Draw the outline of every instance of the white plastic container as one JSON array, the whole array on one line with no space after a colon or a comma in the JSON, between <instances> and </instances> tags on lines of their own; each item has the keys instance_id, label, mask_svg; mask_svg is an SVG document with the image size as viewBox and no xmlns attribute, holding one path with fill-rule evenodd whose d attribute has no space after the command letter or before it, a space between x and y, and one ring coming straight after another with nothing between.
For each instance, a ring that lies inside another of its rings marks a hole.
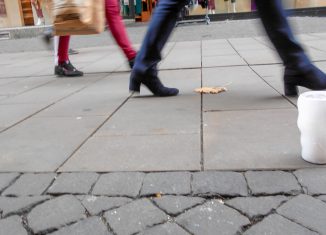
<instances>
[{"instance_id":1,"label":"white plastic container","mask_svg":"<svg viewBox=\"0 0 326 235\"><path fill-rule=\"evenodd\" d=\"M297 123L301 133L302 158L307 161L312 163L319 164L326 164L326 91L312 91L301 94L298 100L298 108L299 114Z\"/></svg>"}]
</instances>

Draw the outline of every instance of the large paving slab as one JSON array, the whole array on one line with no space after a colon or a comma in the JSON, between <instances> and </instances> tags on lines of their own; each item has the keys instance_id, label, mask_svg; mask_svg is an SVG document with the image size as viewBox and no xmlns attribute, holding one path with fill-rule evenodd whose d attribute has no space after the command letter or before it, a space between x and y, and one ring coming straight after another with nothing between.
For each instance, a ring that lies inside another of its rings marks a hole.
<instances>
[{"instance_id":1,"label":"large paving slab","mask_svg":"<svg viewBox=\"0 0 326 235\"><path fill-rule=\"evenodd\" d=\"M309 167L313 165L305 162L301 157L300 136L296 123L297 117L297 109L275 109L273 110L230 111L224 112L212 112L204 114L204 166L207 171L213 169L226 170L265 169L288 169Z\"/></svg>"},{"instance_id":2,"label":"large paving slab","mask_svg":"<svg viewBox=\"0 0 326 235\"><path fill-rule=\"evenodd\" d=\"M306 193L310 195L317 195L326 194L326 169L324 168L317 169L313 168L315 169L303 169L295 171L294 174L297 178L299 182L302 186Z\"/></svg>"},{"instance_id":3,"label":"large paving slab","mask_svg":"<svg viewBox=\"0 0 326 235\"><path fill-rule=\"evenodd\" d=\"M26 235L28 234L26 230L24 228L20 217L18 216L14 216L1 220L0 221L0 234L7 235Z\"/></svg>"},{"instance_id":4,"label":"large paving slab","mask_svg":"<svg viewBox=\"0 0 326 235\"><path fill-rule=\"evenodd\" d=\"M49 172L56 170L78 147L104 120L103 117L86 117L80 118L72 117L52 118L33 118L26 121L5 132L0 135L0 171L31 172Z\"/></svg>"},{"instance_id":5,"label":"large paving slab","mask_svg":"<svg viewBox=\"0 0 326 235\"><path fill-rule=\"evenodd\" d=\"M285 108L293 107L293 105L291 104L272 88L267 84L248 67L246 66L240 66L236 67L204 68L203 70L203 86L225 86L228 90L225 92L215 95L204 95L203 100L203 110L237 110L252 109Z\"/></svg>"}]
</instances>

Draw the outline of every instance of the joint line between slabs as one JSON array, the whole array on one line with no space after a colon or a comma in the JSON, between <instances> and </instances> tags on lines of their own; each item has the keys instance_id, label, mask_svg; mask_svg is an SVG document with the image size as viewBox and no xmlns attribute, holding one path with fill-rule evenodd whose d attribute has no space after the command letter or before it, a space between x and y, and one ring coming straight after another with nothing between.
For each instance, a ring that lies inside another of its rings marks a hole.
<instances>
[{"instance_id":1,"label":"joint line between slabs","mask_svg":"<svg viewBox=\"0 0 326 235\"><path fill-rule=\"evenodd\" d=\"M92 137L93 137L96 132L108 121L120 110L129 99L133 96L134 92L132 92L115 110L91 133L87 138L83 141L82 142L71 154L55 171L57 174L59 170L59 169L64 166L79 149Z\"/></svg>"},{"instance_id":2,"label":"joint line between slabs","mask_svg":"<svg viewBox=\"0 0 326 235\"><path fill-rule=\"evenodd\" d=\"M200 103L201 101L200 109L201 107L200 114L200 161L201 171L204 171L204 146L203 129L203 94L201 94L200 97ZM202 57L203 59L202 52L202 39L201 41L200 47L201 53L201 65L200 72L201 76L200 80L201 84L201 87L203 87L203 70L202 65L203 67L203 62Z\"/></svg>"}]
</instances>

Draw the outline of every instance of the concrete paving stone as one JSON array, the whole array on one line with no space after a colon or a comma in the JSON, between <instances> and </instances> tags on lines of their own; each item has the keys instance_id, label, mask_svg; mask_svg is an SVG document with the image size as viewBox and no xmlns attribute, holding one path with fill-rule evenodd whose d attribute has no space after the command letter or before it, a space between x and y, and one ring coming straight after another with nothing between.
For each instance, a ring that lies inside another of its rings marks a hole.
<instances>
[{"instance_id":1,"label":"concrete paving stone","mask_svg":"<svg viewBox=\"0 0 326 235\"><path fill-rule=\"evenodd\" d=\"M274 109L291 108L295 107L291 104L277 92L267 84L247 66L239 66L237 67L227 67L207 68L203 69L203 86L215 87L218 86L226 87L228 91L215 95L209 94L203 96L203 110L208 111L240 110L265 109Z\"/></svg>"},{"instance_id":2,"label":"concrete paving stone","mask_svg":"<svg viewBox=\"0 0 326 235\"><path fill-rule=\"evenodd\" d=\"M117 70L121 65L125 63L125 58L121 53L121 52L116 51L116 52L101 58L97 60L92 63L88 63L86 66L82 67L83 72L88 73L92 73L109 72L113 72Z\"/></svg>"},{"instance_id":3,"label":"concrete paving stone","mask_svg":"<svg viewBox=\"0 0 326 235\"><path fill-rule=\"evenodd\" d=\"M319 195L321 196L317 196L316 198L325 202L326 202L326 195Z\"/></svg>"},{"instance_id":4,"label":"concrete paving stone","mask_svg":"<svg viewBox=\"0 0 326 235\"><path fill-rule=\"evenodd\" d=\"M157 206L165 212L170 215L175 216L183 212L188 209L203 203L205 200L204 198L196 197L183 196L179 196L167 195L168 196L158 197L153 199L153 200Z\"/></svg>"},{"instance_id":5,"label":"concrete paving stone","mask_svg":"<svg viewBox=\"0 0 326 235\"><path fill-rule=\"evenodd\" d=\"M0 234L3 235L26 235L28 234L24 227L23 227L21 218L18 216L13 216L5 219L1 220L0 221Z\"/></svg>"},{"instance_id":6,"label":"concrete paving stone","mask_svg":"<svg viewBox=\"0 0 326 235\"><path fill-rule=\"evenodd\" d=\"M0 111L1 115L0 120L0 131L4 130L4 129L16 124L21 121L22 121L32 115L44 108L46 106L43 104L0 104Z\"/></svg>"},{"instance_id":7,"label":"concrete paving stone","mask_svg":"<svg viewBox=\"0 0 326 235\"><path fill-rule=\"evenodd\" d=\"M315 195L326 194L326 169L324 168L320 168L318 169L314 168L312 169L303 169L295 171L294 174L297 178L299 182L302 186L305 192L310 195Z\"/></svg>"},{"instance_id":8,"label":"concrete paving stone","mask_svg":"<svg viewBox=\"0 0 326 235\"><path fill-rule=\"evenodd\" d=\"M84 220L82 220L72 225L63 228L53 233L50 234L53 235L88 235L92 234L97 235L112 235L112 233L108 231L107 227L106 226L102 221L100 217L91 217Z\"/></svg>"},{"instance_id":9,"label":"concrete paving stone","mask_svg":"<svg viewBox=\"0 0 326 235\"><path fill-rule=\"evenodd\" d=\"M297 127L297 109L275 109L273 110L257 110L239 111L217 112L204 113L204 166L205 170L227 170L270 169L295 169L309 167L313 165L304 161L301 157L300 133Z\"/></svg>"},{"instance_id":10,"label":"concrete paving stone","mask_svg":"<svg viewBox=\"0 0 326 235\"><path fill-rule=\"evenodd\" d=\"M0 86L2 86L16 82L19 78L0 78Z\"/></svg>"},{"instance_id":11,"label":"concrete paving stone","mask_svg":"<svg viewBox=\"0 0 326 235\"><path fill-rule=\"evenodd\" d=\"M36 196L28 197L24 196L22 197L0 197L0 211L2 211L2 217L6 217L13 214L20 214L26 212L33 207L51 198L48 196Z\"/></svg>"},{"instance_id":12,"label":"concrete paving stone","mask_svg":"<svg viewBox=\"0 0 326 235\"><path fill-rule=\"evenodd\" d=\"M0 192L11 184L20 174L18 173L1 173L0 176Z\"/></svg>"},{"instance_id":13,"label":"concrete paving stone","mask_svg":"<svg viewBox=\"0 0 326 235\"><path fill-rule=\"evenodd\" d=\"M143 183L140 193L141 196L154 195L158 193L163 194L186 195L191 193L191 189L190 185L191 175L189 172L165 172L163 173L150 173L146 174Z\"/></svg>"},{"instance_id":14,"label":"concrete paving stone","mask_svg":"<svg viewBox=\"0 0 326 235\"><path fill-rule=\"evenodd\" d=\"M310 46L306 49L308 56L312 59L310 60L315 61L326 60L326 47L325 49L321 47L314 47Z\"/></svg>"},{"instance_id":15,"label":"concrete paving stone","mask_svg":"<svg viewBox=\"0 0 326 235\"><path fill-rule=\"evenodd\" d=\"M265 195L282 194L286 194L295 195L301 193L301 188L293 174L288 172L280 171L249 171L245 173L248 184L250 190L252 195Z\"/></svg>"},{"instance_id":16,"label":"concrete paving stone","mask_svg":"<svg viewBox=\"0 0 326 235\"><path fill-rule=\"evenodd\" d=\"M190 234L176 224L169 222L162 225L158 225L152 228L150 228L144 231L137 234L138 235L188 235Z\"/></svg>"},{"instance_id":17,"label":"concrete paving stone","mask_svg":"<svg viewBox=\"0 0 326 235\"><path fill-rule=\"evenodd\" d=\"M199 172L193 174L192 187L192 191L194 195L212 195L233 196L248 196L247 184L243 175L244 174L233 172L218 172L208 171L206 172Z\"/></svg>"},{"instance_id":18,"label":"concrete paving stone","mask_svg":"<svg viewBox=\"0 0 326 235\"><path fill-rule=\"evenodd\" d=\"M94 187L92 194L96 195L117 196L137 197L139 194L145 174L138 172L118 172L116 173L112 173L101 175Z\"/></svg>"},{"instance_id":19,"label":"concrete paving stone","mask_svg":"<svg viewBox=\"0 0 326 235\"><path fill-rule=\"evenodd\" d=\"M121 235L134 234L142 231L149 227L153 226L153 225L162 223L168 220L168 216L159 209L152 204L148 199L141 199L132 202L128 204L117 209L106 212L104 215L109 225L113 230L114 234Z\"/></svg>"},{"instance_id":20,"label":"concrete paving stone","mask_svg":"<svg viewBox=\"0 0 326 235\"><path fill-rule=\"evenodd\" d=\"M50 185L54 179L56 175L55 173L45 173L37 174L27 173L29 174L24 174L12 185L5 190L2 194L3 195L25 196L37 195L41 195Z\"/></svg>"},{"instance_id":21,"label":"concrete paving stone","mask_svg":"<svg viewBox=\"0 0 326 235\"><path fill-rule=\"evenodd\" d=\"M252 50L242 51L238 51L241 57L250 65L265 64L269 64L282 63L281 59L280 59L275 50L269 49L264 49L262 50Z\"/></svg>"},{"instance_id":22,"label":"concrete paving stone","mask_svg":"<svg viewBox=\"0 0 326 235\"><path fill-rule=\"evenodd\" d=\"M91 85L79 92L61 101L56 103L50 107L40 113L38 116L46 117L61 116L73 116L78 117L103 115L107 116L113 113L125 100L130 94L127 88L129 80L129 75L124 73L122 74L112 75L106 76L106 74L103 74L103 79Z\"/></svg>"},{"instance_id":23,"label":"concrete paving stone","mask_svg":"<svg viewBox=\"0 0 326 235\"><path fill-rule=\"evenodd\" d=\"M227 55L233 55L237 54L236 50L234 49L228 41L229 40L221 39L217 39L213 40L202 40L202 57L216 56Z\"/></svg>"},{"instance_id":24,"label":"concrete paving stone","mask_svg":"<svg viewBox=\"0 0 326 235\"><path fill-rule=\"evenodd\" d=\"M28 223L30 227L34 233L39 233L52 230L53 229L58 229L64 226L85 218L86 218L85 212L85 208L81 204L78 199L71 195L65 195L48 201L42 204L37 206L29 213L27 217Z\"/></svg>"},{"instance_id":25,"label":"concrete paving stone","mask_svg":"<svg viewBox=\"0 0 326 235\"><path fill-rule=\"evenodd\" d=\"M247 218L239 213L235 210L223 205L219 201L213 200L203 204L205 205L198 206L177 217L176 222L188 231L194 234L217 235L215 234L223 235L236 234L242 232L242 227L247 225L251 222Z\"/></svg>"},{"instance_id":26,"label":"concrete paving stone","mask_svg":"<svg viewBox=\"0 0 326 235\"><path fill-rule=\"evenodd\" d=\"M93 137L89 139L87 143L72 156L59 170L60 172L83 171L111 172L126 171L167 171L200 170L200 138L199 134L176 134L174 135L156 135L134 136L119 136Z\"/></svg>"},{"instance_id":27,"label":"concrete paving stone","mask_svg":"<svg viewBox=\"0 0 326 235\"><path fill-rule=\"evenodd\" d=\"M0 171L37 172L51 172L56 170L80 145L100 124L104 121L105 117L97 117L75 117L31 118L5 132L0 135Z\"/></svg>"},{"instance_id":28,"label":"concrete paving stone","mask_svg":"<svg viewBox=\"0 0 326 235\"><path fill-rule=\"evenodd\" d=\"M276 235L287 235L291 234L300 235L316 235L319 233L316 233L289 220L279 215L275 214L271 215L270 215L260 222L254 225L243 234L246 235L259 235L263 234Z\"/></svg>"},{"instance_id":29,"label":"concrete paving stone","mask_svg":"<svg viewBox=\"0 0 326 235\"><path fill-rule=\"evenodd\" d=\"M280 206L281 204L282 203L288 200L288 198L284 196L271 196L267 197L240 197L229 200L225 202L225 204L239 211L241 211L241 213L246 215L249 219L253 219L261 217L267 215L273 210Z\"/></svg>"},{"instance_id":30,"label":"concrete paving stone","mask_svg":"<svg viewBox=\"0 0 326 235\"><path fill-rule=\"evenodd\" d=\"M265 44L260 41L259 41L254 38L250 37L251 38L232 38L228 39L229 43L232 45L235 50L240 51L244 51L261 50L265 50L270 48L265 45Z\"/></svg>"},{"instance_id":31,"label":"concrete paving stone","mask_svg":"<svg viewBox=\"0 0 326 235\"><path fill-rule=\"evenodd\" d=\"M57 178L48 190L47 193L50 194L88 194L91 189L92 185L96 182L99 176L98 174L94 173L61 173Z\"/></svg>"},{"instance_id":32,"label":"concrete paving stone","mask_svg":"<svg viewBox=\"0 0 326 235\"><path fill-rule=\"evenodd\" d=\"M201 54L200 41L191 41L189 42L177 42L174 47L172 51L169 53L160 66L160 69L170 69L191 68L197 68L201 67Z\"/></svg>"},{"instance_id":33,"label":"concrete paving stone","mask_svg":"<svg viewBox=\"0 0 326 235\"><path fill-rule=\"evenodd\" d=\"M300 195L290 200L277 209L277 213L287 218L292 221L301 225L313 231L317 232L321 234L326 234L326 203L307 195Z\"/></svg>"},{"instance_id":34,"label":"concrete paving stone","mask_svg":"<svg viewBox=\"0 0 326 235\"><path fill-rule=\"evenodd\" d=\"M120 207L132 201L132 199L123 197L119 197L93 196L87 195L82 201L82 203L87 210L91 215L96 215L104 211L108 211L109 210Z\"/></svg>"},{"instance_id":35,"label":"concrete paving stone","mask_svg":"<svg viewBox=\"0 0 326 235\"><path fill-rule=\"evenodd\" d=\"M233 55L229 55L215 56L206 56L202 58L202 67L206 67L225 66L232 66L247 65L247 63L237 54Z\"/></svg>"}]
</instances>

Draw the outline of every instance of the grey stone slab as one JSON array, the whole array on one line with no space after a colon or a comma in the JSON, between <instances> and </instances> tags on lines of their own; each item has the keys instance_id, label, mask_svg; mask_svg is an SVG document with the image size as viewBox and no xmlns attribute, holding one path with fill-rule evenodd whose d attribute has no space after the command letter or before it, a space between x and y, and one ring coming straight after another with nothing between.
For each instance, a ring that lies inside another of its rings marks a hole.
<instances>
[{"instance_id":1,"label":"grey stone slab","mask_svg":"<svg viewBox=\"0 0 326 235\"><path fill-rule=\"evenodd\" d=\"M269 109L292 108L293 106L277 92L267 84L247 66L239 66L237 67L227 67L207 68L203 69L203 86L215 87L218 86L227 88L227 91L219 94L209 94L203 96L203 110L212 110L221 111L228 110Z\"/></svg>"},{"instance_id":2,"label":"grey stone slab","mask_svg":"<svg viewBox=\"0 0 326 235\"><path fill-rule=\"evenodd\" d=\"M163 194L185 195L191 193L191 189L190 185L191 175L189 172L165 172L163 173L149 173L145 176L140 194L142 196L150 195L154 195L158 193Z\"/></svg>"},{"instance_id":3,"label":"grey stone slab","mask_svg":"<svg viewBox=\"0 0 326 235\"><path fill-rule=\"evenodd\" d=\"M142 232L137 234L138 235L188 235L190 234L176 224L169 222L162 225L159 225L152 228L146 230Z\"/></svg>"},{"instance_id":4,"label":"grey stone slab","mask_svg":"<svg viewBox=\"0 0 326 235\"><path fill-rule=\"evenodd\" d=\"M269 49L264 49L262 50L255 50L239 51L240 56L250 65L265 64L271 64L278 63L282 63L281 59L280 59L275 50Z\"/></svg>"},{"instance_id":5,"label":"grey stone slab","mask_svg":"<svg viewBox=\"0 0 326 235\"><path fill-rule=\"evenodd\" d=\"M63 193L70 194L88 194L91 189L92 185L95 183L99 176L98 174L94 173L62 173L62 174L57 177L57 178L48 190L47 193L50 194L65 194Z\"/></svg>"},{"instance_id":6,"label":"grey stone slab","mask_svg":"<svg viewBox=\"0 0 326 235\"><path fill-rule=\"evenodd\" d=\"M127 88L129 80L129 74L123 73L122 74L110 75L103 74L103 79L87 87L79 92L74 94L59 102L57 102L53 105L40 113L38 116L46 117L61 116L85 116L108 115L112 114L125 100L130 94Z\"/></svg>"},{"instance_id":7,"label":"grey stone slab","mask_svg":"<svg viewBox=\"0 0 326 235\"><path fill-rule=\"evenodd\" d=\"M229 40L221 39L213 40L202 40L202 57L216 56L227 55L233 55L237 54L236 50L234 49L228 41Z\"/></svg>"},{"instance_id":8,"label":"grey stone slab","mask_svg":"<svg viewBox=\"0 0 326 235\"><path fill-rule=\"evenodd\" d=\"M289 220L288 220L281 216L276 214L274 214L265 218L265 219L258 223L254 225L243 234L246 235L259 235L263 234L276 235L287 235L291 234L300 235L316 235L319 233L316 233Z\"/></svg>"},{"instance_id":9,"label":"grey stone slab","mask_svg":"<svg viewBox=\"0 0 326 235\"><path fill-rule=\"evenodd\" d=\"M158 197L153 199L153 200L157 206L168 214L171 215L175 216L183 212L188 209L203 203L205 200L204 198L196 197L183 196L179 196L167 195L168 196Z\"/></svg>"},{"instance_id":10,"label":"grey stone slab","mask_svg":"<svg viewBox=\"0 0 326 235\"><path fill-rule=\"evenodd\" d=\"M91 215L96 215L104 211L105 211L120 207L132 201L132 199L123 197L119 197L93 196L87 195L82 201L82 203L87 210Z\"/></svg>"},{"instance_id":11,"label":"grey stone slab","mask_svg":"<svg viewBox=\"0 0 326 235\"><path fill-rule=\"evenodd\" d=\"M307 195L299 195L281 206L277 209L277 213L284 216L290 220L299 224L305 227L321 234L326 234L326 222L325 224L326 216L326 203Z\"/></svg>"},{"instance_id":12,"label":"grey stone slab","mask_svg":"<svg viewBox=\"0 0 326 235\"><path fill-rule=\"evenodd\" d=\"M208 171L206 172L199 172L193 174L192 186L192 190L193 194L198 195L214 195L235 196L248 196L247 184L243 175L244 174L233 172L218 172Z\"/></svg>"},{"instance_id":13,"label":"grey stone slab","mask_svg":"<svg viewBox=\"0 0 326 235\"><path fill-rule=\"evenodd\" d=\"M313 165L304 161L301 157L300 134L297 125L297 109L276 109L274 110L257 110L204 113L204 166L206 170L236 170L259 169L295 169L309 167Z\"/></svg>"},{"instance_id":14,"label":"grey stone slab","mask_svg":"<svg viewBox=\"0 0 326 235\"><path fill-rule=\"evenodd\" d=\"M282 194L289 194L293 195L301 193L301 188L293 174L291 173L280 171L249 171L245 173L248 184L250 190L253 195L259 195Z\"/></svg>"},{"instance_id":15,"label":"grey stone slab","mask_svg":"<svg viewBox=\"0 0 326 235\"><path fill-rule=\"evenodd\" d=\"M0 221L0 234L3 235L26 235L28 234L24 227L23 227L21 218L18 216L13 216L5 219L1 220Z\"/></svg>"},{"instance_id":16,"label":"grey stone slab","mask_svg":"<svg viewBox=\"0 0 326 235\"><path fill-rule=\"evenodd\" d=\"M88 235L92 234L97 235L113 235L108 230L106 226L103 222L100 217L92 217L78 222L74 224L63 228L53 233L50 234L53 235Z\"/></svg>"},{"instance_id":17,"label":"grey stone slab","mask_svg":"<svg viewBox=\"0 0 326 235\"><path fill-rule=\"evenodd\" d=\"M176 218L176 222L183 227L193 234L199 234L212 235L218 234L223 235L236 234L241 231L243 226L247 225L251 222L247 218L239 213L235 210L225 206L215 200L212 200L200 206L194 208L181 215Z\"/></svg>"},{"instance_id":18,"label":"grey stone slab","mask_svg":"<svg viewBox=\"0 0 326 235\"><path fill-rule=\"evenodd\" d=\"M36 196L28 197L24 196L22 197L0 197L0 211L2 211L2 216L6 217L7 216L14 214L20 214L26 212L31 208L51 198L48 196Z\"/></svg>"},{"instance_id":19,"label":"grey stone slab","mask_svg":"<svg viewBox=\"0 0 326 235\"><path fill-rule=\"evenodd\" d=\"M225 202L225 204L240 211L248 217L248 218L253 219L261 217L267 215L273 210L280 206L281 204L282 203L288 200L288 198L284 196L272 196L268 197L240 197L229 200Z\"/></svg>"},{"instance_id":20,"label":"grey stone slab","mask_svg":"<svg viewBox=\"0 0 326 235\"><path fill-rule=\"evenodd\" d=\"M326 194L326 169L320 168L321 169L317 169L313 168L315 169L303 169L295 171L294 173L300 183L307 194L314 195Z\"/></svg>"},{"instance_id":21,"label":"grey stone slab","mask_svg":"<svg viewBox=\"0 0 326 235\"><path fill-rule=\"evenodd\" d=\"M0 78L0 86L2 86L16 82L19 78Z\"/></svg>"},{"instance_id":22,"label":"grey stone slab","mask_svg":"<svg viewBox=\"0 0 326 235\"><path fill-rule=\"evenodd\" d=\"M229 41L229 42L233 47L234 49L241 52L244 51L263 50L269 49L269 47L261 41L259 41L254 38L231 38L227 40Z\"/></svg>"},{"instance_id":23,"label":"grey stone slab","mask_svg":"<svg viewBox=\"0 0 326 235\"><path fill-rule=\"evenodd\" d=\"M101 176L95 185L92 193L96 195L119 196L123 196L134 197L138 196L142 185L143 180L145 175L143 173L135 172L125 172L127 173L121 172L122 173L116 172L118 173L112 173L101 175Z\"/></svg>"},{"instance_id":24,"label":"grey stone slab","mask_svg":"<svg viewBox=\"0 0 326 235\"><path fill-rule=\"evenodd\" d=\"M126 59L125 58L121 53L121 52L116 51L116 52L110 55L103 57L92 63L90 63L82 68L83 72L88 73L111 72L113 72L117 70L121 65L125 63Z\"/></svg>"},{"instance_id":25,"label":"grey stone slab","mask_svg":"<svg viewBox=\"0 0 326 235\"><path fill-rule=\"evenodd\" d=\"M19 175L18 173L1 173L0 176L0 192L11 184Z\"/></svg>"},{"instance_id":26,"label":"grey stone slab","mask_svg":"<svg viewBox=\"0 0 326 235\"><path fill-rule=\"evenodd\" d=\"M232 66L247 65L247 63L237 54L233 54L235 55L230 55L212 56L206 56L202 58L202 61L203 67L207 67L224 66Z\"/></svg>"},{"instance_id":27,"label":"grey stone slab","mask_svg":"<svg viewBox=\"0 0 326 235\"><path fill-rule=\"evenodd\" d=\"M198 41L191 41L189 42L177 42L172 50L164 60L160 66L160 69L169 69L190 68L197 68L201 67L201 55L200 42Z\"/></svg>"},{"instance_id":28,"label":"grey stone slab","mask_svg":"<svg viewBox=\"0 0 326 235\"><path fill-rule=\"evenodd\" d=\"M316 198L325 202L326 202L326 195L319 195L321 196L317 196Z\"/></svg>"},{"instance_id":29,"label":"grey stone slab","mask_svg":"<svg viewBox=\"0 0 326 235\"><path fill-rule=\"evenodd\" d=\"M111 172L124 171L169 171L192 170L200 170L200 138L199 134L178 134L174 135L156 135L134 136L118 136L96 137L89 139L87 143L72 156L59 170L60 172L83 171Z\"/></svg>"},{"instance_id":30,"label":"grey stone slab","mask_svg":"<svg viewBox=\"0 0 326 235\"><path fill-rule=\"evenodd\" d=\"M55 171L79 146L105 119L105 117L72 117L38 118L34 117L29 119L5 132L0 135L0 171L47 172Z\"/></svg>"},{"instance_id":31,"label":"grey stone slab","mask_svg":"<svg viewBox=\"0 0 326 235\"><path fill-rule=\"evenodd\" d=\"M140 199L114 210L106 212L104 215L108 223L113 230L115 234L119 235L132 234L142 231L148 227L165 222L169 217L159 209L152 204L148 199Z\"/></svg>"},{"instance_id":32,"label":"grey stone slab","mask_svg":"<svg viewBox=\"0 0 326 235\"><path fill-rule=\"evenodd\" d=\"M30 227L34 233L39 233L50 230L54 229L58 229L64 226L82 219L86 217L84 213L85 213L85 209L81 204L78 199L73 196L69 195L65 195L48 201L42 204L37 206L29 213L27 217L28 223Z\"/></svg>"},{"instance_id":33,"label":"grey stone slab","mask_svg":"<svg viewBox=\"0 0 326 235\"><path fill-rule=\"evenodd\" d=\"M35 195L41 195L50 185L54 179L56 175L57 174L51 173L43 173L41 174L24 174L12 185L5 190L2 195L26 196Z\"/></svg>"}]
</instances>

